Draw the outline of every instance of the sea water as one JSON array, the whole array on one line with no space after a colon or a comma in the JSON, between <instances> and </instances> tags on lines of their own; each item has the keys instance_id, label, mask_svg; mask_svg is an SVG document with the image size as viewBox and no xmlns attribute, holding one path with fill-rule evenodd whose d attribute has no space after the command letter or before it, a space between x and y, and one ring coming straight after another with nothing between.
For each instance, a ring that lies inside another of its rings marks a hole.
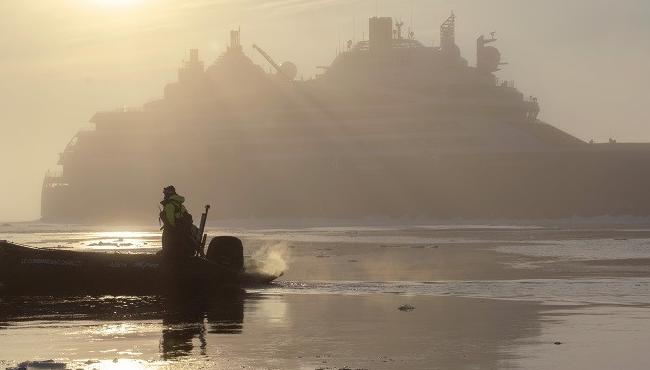
<instances>
[{"instance_id":1,"label":"sea water","mask_svg":"<svg viewBox=\"0 0 650 370\"><path fill-rule=\"evenodd\" d=\"M513 259L522 263L522 268L545 269L548 264L582 261L650 258L650 235L644 228L628 232L612 229L610 238L603 237L603 231L476 225L426 225L422 226L279 229L208 229L210 235L236 235L245 241L247 258L267 259L284 271L284 276L269 287L250 289L235 297L213 297L176 301L169 297L0 297L0 365L13 366L23 361L49 360L79 368L309 368L434 368L434 362L459 368L486 367L523 367L545 362L530 348L554 326L551 318L562 306L576 317L590 317L598 307L619 307L602 316L622 320L631 312L650 305L650 274L600 274L565 277L476 279L471 266L457 279L436 279L436 261L443 260L463 266L462 258L514 268ZM160 249L160 232L154 228L109 228L31 224L19 224L0 228L0 239L41 248L98 251L108 253L154 253ZM475 353L467 354L456 342L476 346ZM403 302L416 308L410 313L397 310ZM458 331L438 320L455 320ZM636 311L635 320L649 318L642 310ZM355 344L359 339L376 343L372 346ZM438 351L424 349L437 343L443 343ZM500 312L511 312L512 320L500 316ZM414 341L411 347L401 347L403 341ZM389 329L395 343L384 337ZM410 348L424 348L416 355Z\"/></svg>"}]
</instances>

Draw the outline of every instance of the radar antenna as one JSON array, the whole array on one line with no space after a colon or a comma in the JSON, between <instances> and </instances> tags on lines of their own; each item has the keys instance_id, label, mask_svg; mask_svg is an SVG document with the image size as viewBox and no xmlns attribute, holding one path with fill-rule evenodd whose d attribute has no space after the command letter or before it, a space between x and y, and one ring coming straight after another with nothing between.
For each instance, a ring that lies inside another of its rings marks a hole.
<instances>
[{"instance_id":1,"label":"radar antenna","mask_svg":"<svg viewBox=\"0 0 650 370\"><path fill-rule=\"evenodd\" d=\"M397 39L400 40L402 39L402 27L404 26L404 22L402 21L398 21L397 23L396 21L397 33Z\"/></svg>"}]
</instances>

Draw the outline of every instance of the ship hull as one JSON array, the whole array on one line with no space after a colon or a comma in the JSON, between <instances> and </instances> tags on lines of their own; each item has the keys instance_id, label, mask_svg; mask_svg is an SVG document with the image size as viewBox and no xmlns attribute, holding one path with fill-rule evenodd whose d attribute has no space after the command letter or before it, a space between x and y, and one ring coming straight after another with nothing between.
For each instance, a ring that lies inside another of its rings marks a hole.
<instances>
[{"instance_id":1,"label":"ship hull","mask_svg":"<svg viewBox=\"0 0 650 370\"><path fill-rule=\"evenodd\" d=\"M190 172L179 172L177 185L187 197L189 209L200 209L202 202L215 205L211 217L215 222L242 221L292 220L320 222L376 219L380 222L393 220L498 219L533 219L612 216L650 216L650 204L644 201L650 188L650 146L585 145L581 149L544 152L425 154L397 156L318 158L306 159L299 157L270 161L263 165L241 158L232 166L216 155L213 162ZM44 196L43 201L61 204L44 216L45 221L100 223L142 223L152 220L151 205L157 202L156 182L163 184L175 174L162 172L141 178L136 174L126 182L130 186L119 189L120 184L105 182L71 185L66 191ZM130 195L116 200L110 194L116 192ZM86 179L96 179L103 175L94 173ZM200 183L182 181L201 177ZM79 207L91 203L94 207Z\"/></svg>"}]
</instances>

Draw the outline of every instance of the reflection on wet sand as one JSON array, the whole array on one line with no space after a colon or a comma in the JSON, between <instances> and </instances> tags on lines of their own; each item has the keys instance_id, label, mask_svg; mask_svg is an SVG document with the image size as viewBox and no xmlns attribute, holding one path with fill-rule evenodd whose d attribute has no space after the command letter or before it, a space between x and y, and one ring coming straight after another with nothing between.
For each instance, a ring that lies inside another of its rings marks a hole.
<instances>
[{"instance_id":1,"label":"reflection on wet sand","mask_svg":"<svg viewBox=\"0 0 650 370\"><path fill-rule=\"evenodd\" d=\"M219 368L332 368L413 369L452 368L457 369L480 368L497 369L512 357L510 348L519 340L539 334L539 306L531 302L512 302L444 297L410 296L387 294L360 295L248 294L216 298L160 297L96 297L36 298L10 297L0 298L0 322L9 322L8 335L0 335L0 358L9 358L8 367L26 360L53 359L66 362L69 368L91 369L99 364L132 364L135 360L143 369L184 369L208 365ZM402 303L410 303L416 309L407 313L397 310ZM16 350L25 348L24 352L7 352L11 342Z\"/></svg>"},{"instance_id":2,"label":"reflection on wet sand","mask_svg":"<svg viewBox=\"0 0 650 370\"><path fill-rule=\"evenodd\" d=\"M166 297L162 320L163 326L161 343L160 348L163 359L167 360L192 354L194 349L194 339L198 339L200 355L206 356L207 341L206 336L206 318L208 326L208 334L241 334L244 320L244 296L237 296L224 298L190 297L175 296L173 297Z\"/></svg>"},{"instance_id":3,"label":"reflection on wet sand","mask_svg":"<svg viewBox=\"0 0 650 370\"><path fill-rule=\"evenodd\" d=\"M160 319L162 326L160 345L160 355L165 361L197 354L206 355L207 343L206 332L212 334L241 334L244 320L244 301L254 295L245 293L229 294L215 296L182 294L162 296L150 296L136 297L132 296L116 297L111 296L97 297L0 297L0 329L7 329L11 322L18 326L34 322L74 322L79 322L79 326L87 326L88 322L98 324L92 331L82 331L87 336L122 338L129 334L136 334L140 331L144 331L141 326L122 322L156 321ZM195 353L194 339L198 340L199 353Z\"/></svg>"}]
</instances>

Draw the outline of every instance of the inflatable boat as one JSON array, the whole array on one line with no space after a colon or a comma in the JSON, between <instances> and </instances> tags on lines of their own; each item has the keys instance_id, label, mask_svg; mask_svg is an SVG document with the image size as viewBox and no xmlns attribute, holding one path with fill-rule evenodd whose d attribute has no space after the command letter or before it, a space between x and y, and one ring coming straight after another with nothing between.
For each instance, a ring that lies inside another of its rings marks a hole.
<instances>
[{"instance_id":1,"label":"inflatable boat","mask_svg":"<svg viewBox=\"0 0 650 370\"><path fill-rule=\"evenodd\" d=\"M156 254L132 254L91 252L35 248L0 240L0 291L11 294L40 294L49 295L61 293L109 294L157 294L172 290L195 290L208 291L228 287L241 287L268 284L278 277L255 271L248 271L244 266L243 247L241 241L234 237L225 236L212 239L205 257L196 256L182 259L170 259Z\"/></svg>"}]
</instances>

